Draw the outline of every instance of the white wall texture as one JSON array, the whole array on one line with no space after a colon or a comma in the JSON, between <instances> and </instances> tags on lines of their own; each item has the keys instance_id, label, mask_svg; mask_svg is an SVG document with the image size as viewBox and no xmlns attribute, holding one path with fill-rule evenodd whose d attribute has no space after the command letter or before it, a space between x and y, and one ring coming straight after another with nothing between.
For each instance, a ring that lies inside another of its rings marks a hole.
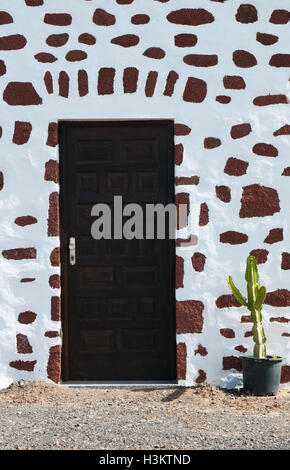
<instances>
[{"instance_id":1,"label":"white wall texture","mask_svg":"<svg viewBox=\"0 0 290 470\"><path fill-rule=\"evenodd\" d=\"M252 325L240 319L249 312L242 308L218 308L216 301L221 295L230 294L226 281L227 274L232 274L239 287L245 292L244 273L246 256L254 249L267 250L267 261L259 264L260 276L269 291L273 293L264 309L264 322L269 353L283 356L283 387L289 387L290 375L290 270L290 263L287 254L290 250L289 199L289 177L281 175L286 167L290 167L289 127L285 127L284 134L276 136L272 134L289 123L289 65L289 24L281 12L279 24L269 21L274 10L288 10L289 0L263 1L251 0L250 4L257 9L257 19L252 22L238 22L235 16L242 0L137 0L133 1L97 0L47 0L41 1L1 0L0 10L10 14L14 22L0 24L0 57L6 69L0 78L1 109L0 170L3 176L3 186L0 195L0 387L5 387L15 380L51 380L53 374L46 372L51 348L61 344L61 338L44 336L47 331L60 331L61 323L51 320L51 297L60 295L60 289L49 286L49 276L60 273L60 268L51 266L50 253L59 243L58 236L47 236L49 195L58 190L58 184L44 179L45 162L58 159L58 146L46 145L49 123L70 119L88 120L151 119L169 118L192 129L188 135L175 135L175 142L184 146L183 162L175 165L175 177L199 176L199 184L178 184L175 191L190 194L190 224L176 234L178 238L187 238L190 233L198 237L197 246L177 247L177 255L184 259L183 286L176 289L176 301L198 300L204 304L202 333L183 332L177 335L177 342L186 345L186 368L179 372L180 383L186 385L205 382L230 388L241 384L241 376L235 358L240 356L239 345L251 352L253 345L252 336L244 337ZM259 216L239 217L243 187L255 184L273 189L279 200L280 210L268 215L273 200L263 196L257 203L261 210ZM23 103L13 88L9 98L4 92L10 82L31 83L42 100L42 104ZM210 23L194 25L173 23L166 18L172 11L188 9L184 18L199 18L195 9L206 9L215 19ZM206 97L199 103L193 93L191 101L184 101L184 90L189 76L207 83ZM115 68L114 93L102 95L98 93L98 72L103 67ZM126 67L135 67L139 73L136 93L124 93L123 72ZM27 143L13 143L15 121L30 123L32 130ZM71 24L62 26L48 24L43 21L46 13L66 13L72 16ZM223 170L230 156L248 163L246 172L237 177L235 169L228 174ZM115 24L107 26L95 24L92 20L95 10L101 8L115 16ZM6 250L33 247L38 251L35 259L12 259ZM257 64L250 67L247 61L242 66L234 63L232 53L237 50L249 51L256 59ZM220 243L220 235L228 230L248 235L247 243ZM139 43L131 48L111 43L111 39L128 34L138 35ZM180 34L195 34L197 38L196 46L176 47L173 37ZM247 86L240 89L224 89L223 76L241 76ZM278 151L277 157L255 154L252 149L258 143L272 144ZM58 74L64 70L70 78L68 97L59 96ZM79 97L77 75L80 69L88 73L88 94ZM68 33L69 39L62 47L52 47L45 42L49 35ZM146 96L145 87L149 71L158 71L157 83L152 97ZM248 122L252 131L242 138L231 138L231 127ZM171 96L163 95L169 71L175 71L179 76ZM252 102L257 96L282 95L276 104L258 106ZM204 271L195 271L191 259L196 251L206 256ZM216 196L216 186L228 186L231 191L231 202L224 202ZM270 229L283 229L283 239L270 244L264 242ZM142 55L150 47L159 47L167 54L159 60ZM87 52L87 59L70 62L65 55L74 49ZM277 36L278 40L271 45L264 45L256 39L257 32ZM18 334L25 335L33 351L24 353L15 340ZM19 313L27 311L36 313L36 320L26 325L18 321ZM144 13L150 17L149 24L137 25L131 23L131 16ZM14 219L28 215L36 217L37 223L20 227ZM15 50L15 40L1 38L20 34L28 40L24 47ZM94 45L79 43L78 38L81 33L90 33L97 39ZM200 206L203 202L207 204L209 221L199 225ZM222 144L214 148L203 148L206 137L219 138ZM54 54L55 62L39 62L34 56L40 53ZM53 78L53 92L49 94L43 79L48 70ZM204 55L218 55L218 64L211 66L204 66ZM196 54L197 65L188 65L182 59L189 54ZM220 94L232 98L227 105L215 100ZM281 54L278 58L279 66L269 65L271 56ZM196 352L199 344L207 350L205 356ZM50 358L50 367L58 367L58 359ZM229 337L223 336L219 330L232 330ZM30 282L19 282L24 278L35 278ZM190 327L190 317L183 322Z\"/></svg>"}]
</instances>

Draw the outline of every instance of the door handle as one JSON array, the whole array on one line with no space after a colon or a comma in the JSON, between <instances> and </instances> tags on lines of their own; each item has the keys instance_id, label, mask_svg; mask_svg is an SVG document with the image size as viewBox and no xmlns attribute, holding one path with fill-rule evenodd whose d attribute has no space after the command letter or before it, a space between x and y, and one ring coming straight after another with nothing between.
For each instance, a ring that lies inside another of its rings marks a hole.
<instances>
[{"instance_id":1,"label":"door handle","mask_svg":"<svg viewBox=\"0 0 290 470\"><path fill-rule=\"evenodd\" d=\"M69 240L69 257L70 265L75 265L76 263L75 246L75 237L70 237Z\"/></svg>"}]
</instances>

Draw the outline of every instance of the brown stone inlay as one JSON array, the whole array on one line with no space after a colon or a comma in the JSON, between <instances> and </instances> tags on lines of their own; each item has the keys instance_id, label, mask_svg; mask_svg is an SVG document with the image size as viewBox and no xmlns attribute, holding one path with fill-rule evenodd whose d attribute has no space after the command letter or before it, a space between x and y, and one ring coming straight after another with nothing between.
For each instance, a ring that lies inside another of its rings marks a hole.
<instances>
[{"instance_id":1,"label":"brown stone inlay","mask_svg":"<svg viewBox=\"0 0 290 470\"><path fill-rule=\"evenodd\" d=\"M163 94L165 95L163 96L172 96L173 94L176 82L178 80L179 76L175 71L170 71L167 77L165 89Z\"/></svg>"},{"instance_id":2,"label":"brown stone inlay","mask_svg":"<svg viewBox=\"0 0 290 470\"><path fill-rule=\"evenodd\" d=\"M4 179L3 172L0 171L0 191L3 189L4 185Z\"/></svg>"},{"instance_id":3,"label":"brown stone inlay","mask_svg":"<svg viewBox=\"0 0 290 470\"><path fill-rule=\"evenodd\" d=\"M34 57L38 62L43 63L52 63L56 61L57 61L57 59L53 54L47 53L42 52L35 55Z\"/></svg>"},{"instance_id":4,"label":"brown stone inlay","mask_svg":"<svg viewBox=\"0 0 290 470\"><path fill-rule=\"evenodd\" d=\"M206 203L202 203L200 206L199 222L199 226L206 226L209 222L209 211L208 207Z\"/></svg>"},{"instance_id":5,"label":"brown stone inlay","mask_svg":"<svg viewBox=\"0 0 290 470\"><path fill-rule=\"evenodd\" d=\"M96 42L96 38L92 34L86 33L81 33L83 34L79 35L78 40L79 43L83 43L87 45L94 45Z\"/></svg>"},{"instance_id":6,"label":"brown stone inlay","mask_svg":"<svg viewBox=\"0 0 290 470\"><path fill-rule=\"evenodd\" d=\"M34 282L35 280L35 278L23 278L19 281L22 283Z\"/></svg>"},{"instance_id":7,"label":"brown stone inlay","mask_svg":"<svg viewBox=\"0 0 290 470\"><path fill-rule=\"evenodd\" d=\"M53 79L51 73L48 71L47 71L44 76L44 81L46 88L47 92L50 94L54 93L53 92Z\"/></svg>"},{"instance_id":8,"label":"brown stone inlay","mask_svg":"<svg viewBox=\"0 0 290 470\"><path fill-rule=\"evenodd\" d=\"M253 332L251 331L247 331L246 333L245 331L244 337L247 338L248 337L252 337L253 336Z\"/></svg>"},{"instance_id":9,"label":"brown stone inlay","mask_svg":"<svg viewBox=\"0 0 290 470\"><path fill-rule=\"evenodd\" d=\"M0 76L1 76L5 75L7 70L6 71L6 66L4 61L2 60L0 60Z\"/></svg>"},{"instance_id":10,"label":"brown stone inlay","mask_svg":"<svg viewBox=\"0 0 290 470\"><path fill-rule=\"evenodd\" d=\"M223 366L223 370L226 370L235 369L240 372L242 371L242 367L241 360L239 357L233 356L226 356L228 357L223 357L222 362Z\"/></svg>"},{"instance_id":11,"label":"brown stone inlay","mask_svg":"<svg viewBox=\"0 0 290 470\"><path fill-rule=\"evenodd\" d=\"M23 106L28 105L37 105L42 104L42 100L30 82L10 82L6 87L3 94L3 98L6 103L12 106L16 106L19 105Z\"/></svg>"},{"instance_id":12,"label":"brown stone inlay","mask_svg":"<svg viewBox=\"0 0 290 470\"><path fill-rule=\"evenodd\" d=\"M139 73L138 69L134 67L128 67L124 69L123 76L123 83L124 93L135 93L137 90L137 88Z\"/></svg>"},{"instance_id":13,"label":"brown stone inlay","mask_svg":"<svg viewBox=\"0 0 290 470\"><path fill-rule=\"evenodd\" d=\"M201 301L191 300L184 301L176 301L176 328L177 334L194 333L201 333L203 326L203 315L204 305Z\"/></svg>"},{"instance_id":14,"label":"brown stone inlay","mask_svg":"<svg viewBox=\"0 0 290 470\"><path fill-rule=\"evenodd\" d=\"M18 322L22 324L30 324L34 322L37 316L37 314L31 311L24 311L26 312L21 312L18 316Z\"/></svg>"},{"instance_id":15,"label":"brown stone inlay","mask_svg":"<svg viewBox=\"0 0 290 470\"><path fill-rule=\"evenodd\" d=\"M64 13L46 13L44 19L44 23L56 26L67 26L71 24L72 20L72 18L70 14Z\"/></svg>"},{"instance_id":16,"label":"brown stone inlay","mask_svg":"<svg viewBox=\"0 0 290 470\"><path fill-rule=\"evenodd\" d=\"M286 124L273 133L274 136L289 135L290 135L290 125L288 124Z\"/></svg>"},{"instance_id":17,"label":"brown stone inlay","mask_svg":"<svg viewBox=\"0 0 290 470\"><path fill-rule=\"evenodd\" d=\"M271 244L283 241L283 229L281 228L275 228L270 230L268 235L267 236L264 241L264 243Z\"/></svg>"},{"instance_id":18,"label":"brown stone inlay","mask_svg":"<svg viewBox=\"0 0 290 470\"><path fill-rule=\"evenodd\" d=\"M242 68L248 68L257 65L257 61L254 55L244 50L237 50L233 52L233 61L237 67Z\"/></svg>"},{"instance_id":19,"label":"brown stone inlay","mask_svg":"<svg viewBox=\"0 0 290 470\"><path fill-rule=\"evenodd\" d=\"M16 218L14 222L17 225L21 226L21 227L34 224L37 223L37 219L35 217L28 215L26 216L21 216Z\"/></svg>"},{"instance_id":20,"label":"brown stone inlay","mask_svg":"<svg viewBox=\"0 0 290 470\"><path fill-rule=\"evenodd\" d=\"M7 50L5 51L12 50L17 50L21 49L25 47L27 42L26 38L22 35L18 34L13 34L15 35L4 36L0 37L0 50Z\"/></svg>"},{"instance_id":21,"label":"brown stone inlay","mask_svg":"<svg viewBox=\"0 0 290 470\"><path fill-rule=\"evenodd\" d=\"M268 94L268 95L256 97L253 101L254 105L259 106L266 106L276 104L287 104L288 102L287 96L283 94L279 94L273 95Z\"/></svg>"},{"instance_id":22,"label":"brown stone inlay","mask_svg":"<svg viewBox=\"0 0 290 470\"><path fill-rule=\"evenodd\" d=\"M255 257L257 264L263 264L267 262L269 252L267 251L269 250L261 249L255 249L250 252L250 255Z\"/></svg>"},{"instance_id":23,"label":"brown stone inlay","mask_svg":"<svg viewBox=\"0 0 290 470\"><path fill-rule=\"evenodd\" d=\"M206 263L206 257L204 254L197 252L193 254L192 258L191 256L192 265L193 267L196 272L200 272L204 271L205 261Z\"/></svg>"},{"instance_id":24,"label":"brown stone inlay","mask_svg":"<svg viewBox=\"0 0 290 470\"><path fill-rule=\"evenodd\" d=\"M253 217L260 217L271 216L275 213L280 211L279 200L278 194L276 189L271 188L259 185L260 184L255 184L243 187L243 191L241 201L241 208L239 214L240 218Z\"/></svg>"},{"instance_id":25,"label":"brown stone inlay","mask_svg":"<svg viewBox=\"0 0 290 470\"><path fill-rule=\"evenodd\" d=\"M208 137L204 139L204 148L207 149L212 149L220 146L221 144L221 140L218 138L212 137Z\"/></svg>"},{"instance_id":26,"label":"brown stone inlay","mask_svg":"<svg viewBox=\"0 0 290 470\"><path fill-rule=\"evenodd\" d=\"M230 134L233 140L234 139L242 138L250 134L252 130L251 127L252 126L248 123L242 123L244 124L240 124L232 126L230 133Z\"/></svg>"},{"instance_id":27,"label":"brown stone inlay","mask_svg":"<svg viewBox=\"0 0 290 470\"><path fill-rule=\"evenodd\" d=\"M186 84L183 96L183 100L187 102L192 102L199 103L203 102L207 94L207 83L203 80L192 77L189 77Z\"/></svg>"},{"instance_id":28,"label":"brown stone inlay","mask_svg":"<svg viewBox=\"0 0 290 470\"><path fill-rule=\"evenodd\" d=\"M58 124L55 122L50 122L48 126L48 135L46 143L46 145L53 147L56 147L54 146L58 145Z\"/></svg>"},{"instance_id":29,"label":"brown stone inlay","mask_svg":"<svg viewBox=\"0 0 290 470\"><path fill-rule=\"evenodd\" d=\"M69 94L69 80L70 80L68 75L65 71L61 71L59 74L58 82L59 86L59 96L61 96L65 98L68 98Z\"/></svg>"},{"instance_id":30,"label":"brown stone inlay","mask_svg":"<svg viewBox=\"0 0 290 470\"><path fill-rule=\"evenodd\" d=\"M99 70L98 79L98 94L101 95L106 95L113 94L114 92L114 87L115 69L113 68L108 68L104 67Z\"/></svg>"},{"instance_id":31,"label":"brown stone inlay","mask_svg":"<svg viewBox=\"0 0 290 470\"><path fill-rule=\"evenodd\" d=\"M121 46L125 48L136 46L139 42L140 40L138 36L133 34L127 34L120 36L116 37L111 40L111 43L114 44Z\"/></svg>"},{"instance_id":32,"label":"brown stone inlay","mask_svg":"<svg viewBox=\"0 0 290 470\"><path fill-rule=\"evenodd\" d=\"M114 25L116 21L115 16L111 14L100 8L99 8L95 10L93 17L93 21L96 25L101 26L110 26Z\"/></svg>"},{"instance_id":33,"label":"brown stone inlay","mask_svg":"<svg viewBox=\"0 0 290 470\"><path fill-rule=\"evenodd\" d=\"M184 286L183 282L184 276L184 259L181 257L176 255L176 267L175 271L176 275L176 289L185 287Z\"/></svg>"},{"instance_id":34,"label":"brown stone inlay","mask_svg":"<svg viewBox=\"0 0 290 470\"><path fill-rule=\"evenodd\" d=\"M224 88L229 89L234 89L239 90L244 89L246 88L246 84L242 76L224 76L223 81Z\"/></svg>"},{"instance_id":35,"label":"brown stone inlay","mask_svg":"<svg viewBox=\"0 0 290 470\"><path fill-rule=\"evenodd\" d=\"M79 70L78 73L78 88L79 96L82 97L87 95L89 91L88 82L88 75L86 71L84 70Z\"/></svg>"},{"instance_id":36,"label":"brown stone inlay","mask_svg":"<svg viewBox=\"0 0 290 470\"><path fill-rule=\"evenodd\" d=\"M220 334L225 337L230 339L235 337L235 333L233 329L227 328L223 328L221 329L220 330Z\"/></svg>"},{"instance_id":37,"label":"brown stone inlay","mask_svg":"<svg viewBox=\"0 0 290 470\"><path fill-rule=\"evenodd\" d=\"M197 36L194 34L179 34L174 37L175 46L180 47L192 47L196 45L198 40Z\"/></svg>"},{"instance_id":38,"label":"brown stone inlay","mask_svg":"<svg viewBox=\"0 0 290 470\"><path fill-rule=\"evenodd\" d=\"M192 176L190 177L175 177L175 184L176 186L181 185L198 185L199 183L199 177L197 176Z\"/></svg>"},{"instance_id":39,"label":"brown stone inlay","mask_svg":"<svg viewBox=\"0 0 290 470\"><path fill-rule=\"evenodd\" d=\"M282 176L290 176L290 167L288 167L284 169L282 173Z\"/></svg>"},{"instance_id":40,"label":"brown stone inlay","mask_svg":"<svg viewBox=\"0 0 290 470\"><path fill-rule=\"evenodd\" d=\"M241 305L235 298L232 294L225 294L218 297L218 299L216 301L216 305L219 309L224 308L237 307L241 307Z\"/></svg>"},{"instance_id":41,"label":"brown stone inlay","mask_svg":"<svg viewBox=\"0 0 290 470\"><path fill-rule=\"evenodd\" d=\"M287 365L283 365L281 371L281 384L290 382L290 366Z\"/></svg>"},{"instance_id":42,"label":"brown stone inlay","mask_svg":"<svg viewBox=\"0 0 290 470\"><path fill-rule=\"evenodd\" d=\"M32 130L32 126L30 122L28 122L16 121L14 127L13 143L18 145L22 145L28 142Z\"/></svg>"},{"instance_id":43,"label":"brown stone inlay","mask_svg":"<svg viewBox=\"0 0 290 470\"><path fill-rule=\"evenodd\" d=\"M49 161L45 163L45 172L44 179L47 181L52 181L56 183L60 182L59 181L59 178L58 163L56 160L49 160Z\"/></svg>"},{"instance_id":44,"label":"brown stone inlay","mask_svg":"<svg viewBox=\"0 0 290 470\"><path fill-rule=\"evenodd\" d=\"M51 338L55 338L60 336L60 333L57 331L46 331L45 333L45 337Z\"/></svg>"},{"instance_id":45,"label":"brown stone inlay","mask_svg":"<svg viewBox=\"0 0 290 470\"><path fill-rule=\"evenodd\" d=\"M61 347L58 345L54 346L52 346L49 351L49 357L47 367L47 376L48 378L56 383L60 383L61 367Z\"/></svg>"},{"instance_id":46,"label":"brown stone inlay","mask_svg":"<svg viewBox=\"0 0 290 470\"><path fill-rule=\"evenodd\" d=\"M61 248L57 247L53 249L50 255L50 260L51 266L57 267L60 266L60 249Z\"/></svg>"},{"instance_id":47,"label":"brown stone inlay","mask_svg":"<svg viewBox=\"0 0 290 470\"><path fill-rule=\"evenodd\" d=\"M236 350L240 352L243 353L247 352L247 347L246 349L243 345L239 345L235 347L235 351Z\"/></svg>"},{"instance_id":48,"label":"brown stone inlay","mask_svg":"<svg viewBox=\"0 0 290 470\"><path fill-rule=\"evenodd\" d=\"M58 274L54 274L50 276L49 280L49 284L51 288L55 289L59 289L60 287L60 276Z\"/></svg>"},{"instance_id":49,"label":"brown stone inlay","mask_svg":"<svg viewBox=\"0 0 290 470\"><path fill-rule=\"evenodd\" d=\"M217 96L216 97L216 101L217 101L222 104L227 104L231 102L231 97L223 95L219 95Z\"/></svg>"},{"instance_id":50,"label":"brown stone inlay","mask_svg":"<svg viewBox=\"0 0 290 470\"><path fill-rule=\"evenodd\" d=\"M7 12L3 11L0 11L0 25L3 25L13 23L13 19L11 15Z\"/></svg>"},{"instance_id":51,"label":"brown stone inlay","mask_svg":"<svg viewBox=\"0 0 290 470\"><path fill-rule=\"evenodd\" d=\"M241 176L246 174L249 163L245 161L232 157L227 160L224 170L224 174L225 173L231 176Z\"/></svg>"},{"instance_id":52,"label":"brown stone inlay","mask_svg":"<svg viewBox=\"0 0 290 470\"><path fill-rule=\"evenodd\" d=\"M284 332L284 334L283 332L281 336L284 337L290 337L290 333L288 333Z\"/></svg>"},{"instance_id":53,"label":"brown stone inlay","mask_svg":"<svg viewBox=\"0 0 290 470\"><path fill-rule=\"evenodd\" d=\"M150 19L150 17L148 15L144 14L137 14L133 16L132 16L131 20L132 24L137 25L143 25L149 23Z\"/></svg>"},{"instance_id":54,"label":"brown stone inlay","mask_svg":"<svg viewBox=\"0 0 290 470\"><path fill-rule=\"evenodd\" d=\"M272 56L269 63L270 66L279 67L290 67L290 54L276 54Z\"/></svg>"},{"instance_id":55,"label":"brown stone inlay","mask_svg":"<svg viewBox=\"0 0 290 470\"><path fill-rule=\"evenodd\" d=\"M269 22L273 23L274 24L287 24L290 19L290 12L286 10L282 9L277 9L272 12Z\"/></svg>"},{"instance_id":56,"label":"brown stone inlay","mask_svg":"<svg viewBox=\"0 0 290 470\"><path fill-rule=\"evenodd\" d=\"M290 253L286 252L283 252L282 255L281 269L285 270L289 270L290 268Z\"/></svg>"},{"instance_id":57,"label":"brown stone inlay","mask_svg":"<svg viewBox=\"0 0 290 470\"><path fill-rule=\"evenodd\" d=\"M277 148L270 144L262 143L256 143L252 150L253 152L254 153L261 156L272 157L276 157L278 156L278 152Z\"/></svg>"},{"instance_id":58,"label":"brown stone inlay","mask_svg":"<svg viewBox=\"0 0 290 470\"><path fill-rule=\"evenodd\" d=\"M278 36L273 35L264 33L261 33L257 32L256 36L256 40L262 44L266 46L272 45L276 43L278 40L279 39Z\"/></svg>"},{"instance_id":59,"label":"brown stone inlay","mask_svg":"<svg viewBox=\"0 0 290 470\"><path fill-rule=\"evenodd\" d=\"M214 21L214 17L211 13L204 9L198 9L185 8L177 10L170 12L167 16L167 20L172 23L176 24L194 26L211 23Z\"/></svg>"},{"instance_id":60,"label":"brown stone inlay","mask_svg":"<svg viewBox=\"0 0 290 470\"><path fill-rule=\"evenodd\" d=\"M186 55L183 59L184 63L191 66L202 67L209 67L217 65L218 61L218 56L216 55L196 54L188 54L190 55Z\"/></svg>"},{"instance_id":61,"label":"brown stone inlay","mask_svg":"<svg viewBox=\"0 0 290 470\"><path fill-rule=\"evenodd\" d=\"M36 360L32 361L26 361L19 360L15 361L12 361L9 363L10 367L20 370L31 372L34 370L34 367L37 361Z\"/></svg>"},{"instance_id":62,"label":"brown stone inlay","mask_svg":"<svg viewBox=\"0 0 290 470\"><path fill-rule=\"evenodd\" d=\"M59 196L57 192L54 192L50 194L49 199L48 220L48 236L58 236L59 234Z\"/></svg>"},{"instance_id":63,"label":"brown stone inlay","mask_svg":"<svg viewBox=\"0 0 290 470\"><path fill-rule=\"evenodd\" d=\"M5 250L2 251L2 256L7 259L10 260L15 260L32 259L36 259L37 255L37 251L34 247L31 247L27 248L17 248L13 249Z\"/></svg>"},{"instance_id":64,"label":"brown stone inlay","mask_svg":"<svg viewBox=\"0 0 290 470\"><path fill-rule=\"evenodd\" d=\"M72 62L81 61L86 59L87 57L87 53L81 50L72 50L68 52L65 57L67 61Z\"/></svg>"},{"instance_id":65,"label":"brown stone inlay","mask_svg":"<svg viewBox=\"0 0 290 470\"><path fill-rule=\"evenodd\" d=\"M207 349L200 344L199 343L197 347L194 351L195 356L196 355L198 354L202 356L206 356L208 353Z\"/></svg>"},{"instance_id":66,"label":"brown stone inlay","mask_svg":"<svg viewBox=\"0 0 290 470\"><path fill-rule=\"evenodd\" d=\"M223 243L227 243L233 245L246 243L248 240L248 235L246 234L234 231L228 231L221 234L220 235L220 242Z\"/></svg>"},{"instance_id":67,"label":"brown stone inlay","mask_svg":"<svg viewBox=\"0 0 290 470\"><path fill-rule=\"evenodd\" d=\"M183 159L183 150L184 152L183 146L182 144L179 144L175 145L175 153L174 151L175 164L179 166L182 163Z\"/></svg>"},{"instance_id":68,"label":"brown stone inlay","mask_svg":"<svg viewBox=\"0 0 290 470\"><path fill-rule=\"evenodd\" d=\"M286 289L277 289L277 290L270 292L267 293L265 301L265 304L277 307L289 307L290 305L290 291Z\"/></svg>"},{"instance_id":69,"label":"brown stone inlay","mask_svg":"<svg viewBox=\"0 0 290 470\"><path fill-rule=\"evenodd\" d=\"M251 315L242 315L241 318L241 323L252 323L252 320Z\"/></svg>"},{"instance_id":70,"label":"brown stone inlay","mask_svg":"<svg viewBox=\"0 0 290 470\"><path fill-rule=\"evenodd\" d=\"M201 383L205 382L207 377L206 372L201 369L199 369L198 374L199 374L195 381L197 384L201 384Z\"/></svg>"},{"instance_id":71,"label":"brown stone inlay","mask_svg":"<svg viewBox=\"0 0 290 470\"><path fill-rule=\"evenodd\" d=\"M60 301L60 297L56 296L52 296L51 299L51 320L54 321L61 321L61 314Z\"/></svg>"},{"instance_id":72,"label":"brown stone inlay","mask_svg":"<svg viewBox=\"0 0 290 470\"><path fill-rule=\"evenodd\" d=\"M231 190L228 186L224 186L222 185L220 186L216 186L215 189L216 195L221 201L225 203L229 203L231 200Z\"/></svg>"},{"instance_id":73,"label":"brown stone inlay","mask_svg":"<svg viewBox=\"0 0 290 470\"><path fill-rule=\"evenodd\" d=\"M179 136L184 136L188 135L191 131L191 128L183 124L177 123L174 126L174 135Z\"/></svg>"},{"instance_id":74,"label":"brown stone inlay","mask_svg":"<svg viewBox=\"0 0 290 470\"><path fill-rule=\"evenodd\" d=\"M63 33L61 34L53 34L47 37L46 42L49 46L54 47L60 47L66 44L69 38L69 36L67 33Z\"/></svg>"},{"instance_id":75,"label":"brown stone inlay","mask_svg":"<svg viewBox=\"0 0 290 470\"><path fill-rule=\"evenodd\" d=\"M152 97L154 93L157 81L158 76L158 72L156 71L150 71L148 74L145 87L145 93L146 97Z\"/></svg>"},{"instance_id":76,"label":"brown stone inlay","mask_svg":"<svg viewBox=\"0 0 290 470\"><path fill-rule=\"evenodd\" d=\"M17 352L17 353L22 354L30 354L34 351L33 350L26 335L21 334L17 334L16 336Z\"/></svg>"},{"instance_id":77,"label":"brown stone inlay","mask_svg":"<svg viewBox=\"0 0 290 470\"><path fill-rule=\"evenodd\" d=\"M43 5L43 0L25 0L26 5L29 6L34 7Z\"/></svg>"},{"instance_id":78,"label":"brown stone inlay","mask_svg":"<svg viewBox=\"0 0 290 470\"><path fill-rule=\"evenodd\" d=\"M244 24L253 23L257 21L258 19L257 11L255 7L255 6L248 4L241 4L239 7L235 16L237 21Z\"/></svg>"},{"instance_id":79,"label":"brown stone inlay","mask_svg":"<svg viewBox=\"0 0 290 470\"><path fill-rule=\"evenodd\" d=\"M176 356L178 357L176 358L177 364L177 380L185 380L186 378L186 359L187 355L186 348L186 344L184 343L178 343L177 346Z\"/></svg>"},{"instance_id":80,"label":"brown stone inlay","mask_svg":"<svg viewBox=\"0 0 290 470\"><path fill-rule=\"evenodd\" d=\"M271 317L269 321L271 322L286 323L290 322L290 319L283 317Z\"/></svg>"},{"instance_id":81,"label":"brown stone inlay","mask_svg":"<svg viewBox=\"0 0 290 470\"><path fill-rule=\"evenodd\" d=\"M143 55L149 58L158 59L163 59L165 56L166 55L164 50L162 48L156 47L150 47L144 51Z\"/></svg>"}]
</instances>

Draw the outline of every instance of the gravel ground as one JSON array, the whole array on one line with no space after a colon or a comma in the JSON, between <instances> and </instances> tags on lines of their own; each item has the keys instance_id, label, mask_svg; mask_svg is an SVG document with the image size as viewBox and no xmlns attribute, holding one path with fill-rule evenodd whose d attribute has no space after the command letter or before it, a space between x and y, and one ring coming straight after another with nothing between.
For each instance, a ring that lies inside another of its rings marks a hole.
<instances>
[{"instance_id":1,"label":"gravel ground","mask_svg":"<svg viewBox=\"0 0 290 470\"><path fill-rule=\"evenodd\" d=\"M74 389L37 382L14 383L8 388L0 391L0 449L30 449L88 449L119 450L148 449L163 450L268 449L283 450L290 449L289 440L289 422L290 392L282 391L275 397L254 397L245 395L238 391L226 391L219 388L207 385L197 387L155 390L97 389Z\"/></svg>"}]
</instances>

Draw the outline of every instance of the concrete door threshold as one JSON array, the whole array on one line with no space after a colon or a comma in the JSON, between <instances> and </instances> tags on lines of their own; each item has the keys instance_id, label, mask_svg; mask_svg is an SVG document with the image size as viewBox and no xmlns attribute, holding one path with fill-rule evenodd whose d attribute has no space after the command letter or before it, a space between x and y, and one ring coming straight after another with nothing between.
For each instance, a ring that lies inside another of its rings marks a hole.
<instances>
[{"instance_id":1,"label":"concrete door threshold","mask_svg":"<svg viewBox=\"0 0 290 470\"><path fill-rule=\"evenodd\" d=\"M69 381L67 382L61 382L59 386L63 386L71 388L90 388L109 389L107 388L116 389L162 389L177 388L182 387L175 381Z\"/></svg>"}]
</instances>

